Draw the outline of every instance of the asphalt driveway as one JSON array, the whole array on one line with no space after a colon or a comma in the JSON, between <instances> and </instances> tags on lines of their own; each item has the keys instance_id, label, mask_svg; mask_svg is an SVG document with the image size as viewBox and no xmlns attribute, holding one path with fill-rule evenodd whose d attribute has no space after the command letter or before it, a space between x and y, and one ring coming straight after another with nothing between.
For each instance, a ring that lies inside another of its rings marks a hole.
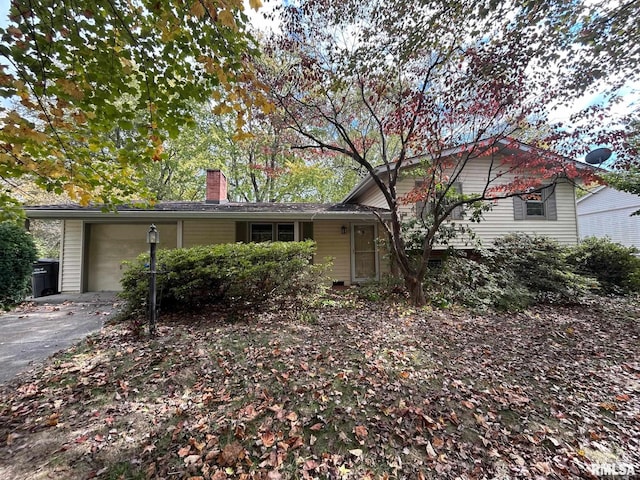
<instances>
[{"instance_id":1,"label":"asphalt driveway","mask_svg":"<svg viewBox=\"0 0 640 480\"><path fill-rule=\"evenodd\" d=\"M19 373L28 369L36 363L44 360L56 352L73 344L102 328L105 321L115 313L121 304L114 292L102 292L67 295L63 294L31 299L12 311L0 314L0 384L7 383Z\"/></svg>"}]
</instances>

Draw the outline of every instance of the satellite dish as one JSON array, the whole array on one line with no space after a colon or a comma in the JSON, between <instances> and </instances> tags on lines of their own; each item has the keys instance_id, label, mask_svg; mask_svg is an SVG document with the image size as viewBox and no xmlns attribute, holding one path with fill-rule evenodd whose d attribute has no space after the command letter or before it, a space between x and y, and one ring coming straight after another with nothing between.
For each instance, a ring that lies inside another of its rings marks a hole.
<instances>
[{"instance_id":1,"label":"satellite dish","mask_svg":"<svg viewBox=\"0 0 640 480\"><path fill-rule=\"evenodd\" d=\"M588 153L585 158L586 162L593 165L600 164L609 159L613 152L608 148L602 148L598 148Z\"/></svg>"}]
</instances>

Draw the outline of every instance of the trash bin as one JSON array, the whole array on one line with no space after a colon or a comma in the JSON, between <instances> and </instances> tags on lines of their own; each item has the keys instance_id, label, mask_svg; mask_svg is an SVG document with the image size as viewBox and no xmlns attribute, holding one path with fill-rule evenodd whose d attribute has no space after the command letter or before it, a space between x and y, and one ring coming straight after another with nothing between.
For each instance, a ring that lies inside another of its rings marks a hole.
<instances>
[{"instance_id":1,"label":"trash bin","mask_svg":"<svg viewBox=\"0 0 640 480\"><path fill-rule=\"evenodd\" d=\"M40 259L34 263L32 273L32 296L35 298L59 293L58 290L58 283L59 261L54 259Z\"/></svg>"}]
</instances>

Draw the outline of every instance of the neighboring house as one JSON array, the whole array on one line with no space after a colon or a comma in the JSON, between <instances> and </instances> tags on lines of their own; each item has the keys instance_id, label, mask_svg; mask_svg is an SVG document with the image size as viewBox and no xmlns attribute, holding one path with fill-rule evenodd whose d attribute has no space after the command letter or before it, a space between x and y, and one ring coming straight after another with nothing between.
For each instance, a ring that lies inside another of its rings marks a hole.
<instances>
[{"instance_id":1,"label":"neighboring house","mask_svg":"<svg viewBox=\"0 0 640 480\"><path fill-rule=\"evenodd\" d=\"M162 248L176 248L219 243L274 240L291 241L313 239L317 245L316 262L332 256L333 266L330 275L334 283L348 285L379 278L390 270L388 257L375 240L384 237L384 230L378 221L378 216L384 219L388 212L382 196L370 176L361 181L340 204L228 203L226 177L218 170L209 170L207 174L206 200L202 202L162 202L149 209L119 207L117 212L103 213L99 207L80 207L75 204L25 207L28 219L62 219L62 233L59 288L62 292L119 290L124 260L130 260L148 249L146 234L151 223L158 226ZM512 232L547 235L564 244L574 244L578 241L574 186L570 183L562 181L525 200L515 197L497 201L481 223L473 225L477 237L486 246L496 238ZM466 194L483 188L490 159L479 158L470 163L455 187ZM400 194L408 193L414 188L416 180L408 174L397 183ZM402 205L403 215L417 215L415 205ZM470 248L463 238L453 244L459 248ZM384 182L385 171L379 169L378 173ZM465 223L469 220L457 219L454 211L454 221Z\"/></svg>"},{"instance_id":2,"label":"neighboring house","mask_svg":"<svg viewBox=\"0 0 640 480\"><path fill-rule=\"evenodd\" d=\"M629 247L635 247L640 249L640 216L631 216L635 212L640 210L640 196L617 190L608 186L599 186L584 196L577 200L579 232L580 240L591 236L601 238L608 237L613 241Z\"/></svg>"}]
</instances>

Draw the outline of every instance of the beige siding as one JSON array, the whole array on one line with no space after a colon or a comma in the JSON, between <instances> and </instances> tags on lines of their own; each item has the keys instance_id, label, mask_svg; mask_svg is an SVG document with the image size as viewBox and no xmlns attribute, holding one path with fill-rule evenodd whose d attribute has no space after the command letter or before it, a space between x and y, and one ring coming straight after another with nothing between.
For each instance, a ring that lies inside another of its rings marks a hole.
<instances>
[{"instance_id":1,"label":"beige siding","mask_svg":"<svg viewBox=\"0 0 640 480\"><path fill-rule=\"evenodd\" d=\"M121 289L120 280L124 271L123 261L130 261L136 258L139 254L149 251L149 246L146 241L146 237L149 227L149 223L139 224L98 224L88 225L87 254L87 283L86 287L88 291L117 291ZM176 224L167 224L157 223L160 239L159 248L168 249L176 248L177 230Z\"/></svg>"},{"instance_id":2,"label":"beige siding","mask_svg":"<svg viewBox=\"0 0 640 480\"><path fill-rule=\"evenodd\" d=\"M570 183L561 182L556 187L557 220L514 220L513 198L498 200L493 206L492 210L484 214L484 219L479 223L472 223L467 220L457 221L471 226L483 246L490 246L496 238L515 232L543 235L553 238L562 244L572 245L577 243L577 221L574 188ZM464 193L469 194L482 191L485 185L489 165L489 161L485 159L480 159L469 163L460 179ZM415 186L415 179L411 177L406 177L399 181L397 189L399 198L409 192ZM414 204L401 205L400 211L407 215L415 215ZM454 246L462 248L473 246L462 238L454 242ZM376 198L373 193L369 192L359 198ZM505 176L504 183L512 180Z\"/></svg>"},{"instance_id":3,"label":"beige siding","mask_svg":"<svg viewBox=\"0 0 640 480\"><path fill-rule=\"evenodd\" d=\"M370 206L376 208L389 208L386 200L384 196L377 186L375 184L374 187L365 192L357 199L357 203L364 205Z\"/></svg>"},{"instance_id":4,"label":"beige siding","mask_svg":"<svg viewBox=\"0 0 640 480\"><path fill-rule=\"evenodd\" d=\"M314 239L317 245L317 251L315 257L315 263L323 263L326 257L331 257L333 261L333 267L329 274L332 281L337 282L343 281L345 285L349 285L351 276L350 237L349 233L345 234L341 234L341 227L344 225L350 228L349 224L338 221L321 221L314 221Z\"/></svg>"},{"instance_id":5,"label":"beige siding","mask_svg":"<svg viewBox=\"0 0 640 480\"><path fill-rule=\"evenodd\" d=\"M199 245L205 245L229 243L235 242L235 222L232 220L185 220L183 223L183 232L182 247L187 248Z\"/></svg>"},{"instance_id":6,"label":"beige siding","mask_svg":"<svg viewBox=\"0 0 640 480\"><path fill-rule=\"evenodd\" d=\"M83 222L79 220L64 220L62 223L63 239L61 247L60 277L59 286L61 292L81 292L82 270L82 261L83 251L82 247L83 241Z\"/></svg>"}]
</instances>

